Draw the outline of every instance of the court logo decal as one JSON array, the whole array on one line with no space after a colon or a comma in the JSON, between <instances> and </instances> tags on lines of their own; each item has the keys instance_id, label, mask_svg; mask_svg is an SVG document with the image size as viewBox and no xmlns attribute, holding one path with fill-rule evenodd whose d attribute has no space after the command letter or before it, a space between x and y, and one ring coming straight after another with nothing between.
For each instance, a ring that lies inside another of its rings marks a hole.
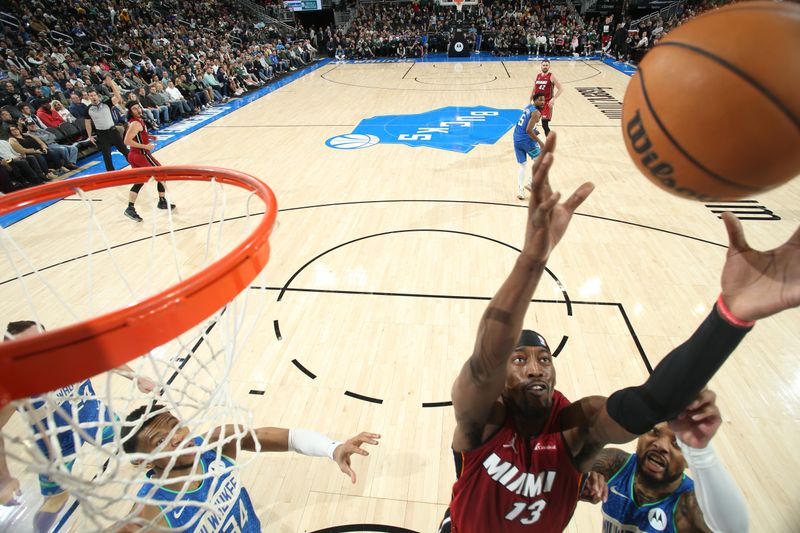
<instances>
[{"instance_id":1,"label":"court logo decal","mask_svg":"<svg viewBox=\"0 0 800 533\"><path fill-rule=\"evenodd\" d=\"M325 143L328 147L345 150L366 148L380 143L389 144L401 144L413 147L426 147L468 154L475 146L482 144L494 144L513 127L519 118L521 112L517 109L496 109L484 106L466 107L449 106L418 114L376 116L362 120L351 133L330 138Z\"/></svg>"}]
</instances>

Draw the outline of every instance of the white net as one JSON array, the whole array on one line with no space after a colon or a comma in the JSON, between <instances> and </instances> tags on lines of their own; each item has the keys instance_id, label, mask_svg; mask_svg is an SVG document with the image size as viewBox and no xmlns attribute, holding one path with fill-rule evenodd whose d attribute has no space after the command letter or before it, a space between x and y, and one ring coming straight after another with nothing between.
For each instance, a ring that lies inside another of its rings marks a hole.
<instances>
[{"instance_id":1,"label":"white net","mask_svg":"<svg viewBox=\"0 0 800 533\"><path fill-rule=\"evenodd\" d=\"M137 530L141 525L153 530L224 530L241 490L237 475L250 453L231 461L243 447L253 449L252 413L236 404L230 380L231 368L257 326L262 325L267 291L246 289L197 326L119 368L51 392L12 402L14 413L1 430L10 474L24 488L15 505L0 507L0 522L16 531L32 530L49 498L62 498L63 503L48 516L53 524L75 531ZM49 330L77 323L140 301L177 283L213 264L251 233L264 216L267 207L257 194L213 180L206 182L168 182L170 199L182 199L179 210L141 209L145 221L139 225L120 216L127 200L127 187L77 192L77 201L64 200L47 209L63 212L63 227L42 228L33 218L0 231L0 246L5 261L0 266L0 297L4 302L3 324L25 320L37 323L6 337L35 335L40 324ZM154 182L144 188L136 206L156 205ZM262 288L268 284L261 278L251 283ZM132 411L139 416L126 421Z\"/></svg>"}]
</instances>

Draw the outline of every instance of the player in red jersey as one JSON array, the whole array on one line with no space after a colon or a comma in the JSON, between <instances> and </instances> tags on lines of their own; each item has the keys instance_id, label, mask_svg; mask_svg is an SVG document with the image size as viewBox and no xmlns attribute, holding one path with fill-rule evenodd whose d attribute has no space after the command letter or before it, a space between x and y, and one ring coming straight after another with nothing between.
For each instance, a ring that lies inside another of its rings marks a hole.
<instances>
[{"instance_id":1,"label":"player in red jersey","mask_svg":"<svg viewBox=\"0 0 800 533\"><path fill-rule=\"evenodd\" d=\"M550 70L550 60L544 60L541 65L541 72L537 74L534 84L530 99L532 103L535 94L540 93L545 93L545 105L542 111L542 124L546 137L550 132L549 123L552 118L552 114L555 100L559 97L562 91L562 86L558 80ZM553 88L555 88L555 94L553 94Z\"/></svg>"},{"instance_id":2,"label":"player in red jersey","mask_svg":"<svg viewBox=\"0 0 800 533\"><path fill-rule=\"evenodd\" d=\"M162 166L152 155L152 151L155 147L154 141L155 137L149 134L146 125L142 119L142 109L138 101L130 101L128 107L129 124L123 142L131 148L128 154L128 160L132 168ZM129 203L124 214L133 220L139 222L143 220L135 210L135 202L144 183L137 183L132 186L129 195ZM157 207L161 209L175 209L175 204L168 204L164 194L166 190L162 182L157 182L157 188L159 196Z\"/></svg>"},{"instance_id":3,"label":"player in red jersey","mask_svg":"<svg viewBox=\"0 0 800 533\"><path fill-rule=\"evenodd\" d=\"M547 138L542 155L535 164L524 246L512 270L482 316L473 353L462 368L451 390L456 423L452 444L457 470L451 504L439 531L457 533L523 533L563 531L570 520L580 493L581 472L588 471L599 452L608 444L629 442L661 422L675 417L691 403L757 320L800 304L800 227L784 246L762 253L749 247L739 221L729 213L722 214L729 238L728 256L722 272L722 292L712 311L691 337L664 358L643 385L619 390L608 397L590 396L571 403L555 388L556 376L552 354L545 339L535 332L520 328L551 251L563 237L573 214L594 189L591 183L582 184L563 204L547 180L556 140L556 133Z\"/></svg>"}]
</instances>

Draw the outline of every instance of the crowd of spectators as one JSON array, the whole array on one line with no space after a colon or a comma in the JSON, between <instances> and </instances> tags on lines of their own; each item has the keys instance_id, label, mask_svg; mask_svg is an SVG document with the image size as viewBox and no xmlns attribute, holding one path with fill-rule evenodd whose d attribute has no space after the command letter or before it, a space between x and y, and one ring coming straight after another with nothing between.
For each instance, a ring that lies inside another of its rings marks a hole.
<instances>
[{"instance_id":1,"label":"crowd of spectators","mask_svg":"<svg viewBox=\"0 0 800 533\"><path fill-rule=\"evenodd\" d=\"M315 59L316 50L304 33L281 34L275 26L255 25L247 14L240 12L232 0L198 2L111 0L103 3L90 0L10 0L12 17L5 17L0 25L0 108L0 190L6 192L54 178L57 173L74 169L77 153L91 152L93 139L86 137L85 122L92 89L111 104L115 122L123 131L127 122L127 105L134 101L141 103L150 127L155 129L261 87L275 77L302 67ZM107 79L112 78L120 89L121 101L110 91Z\"/></svg>"},{"instance_id":2,"label":"crowd of spectators","mask_svg":"<svg viewBox=\"0 0 800 533\"><path fill-rule=\"evenodd\" d=\"M612 40L607 51L616 58L622 61L630 61L634 63L639 62L646 52L654 46L671 30L690 19L708 10L715 9L732 2L732 0L703 0L699 2L682 2L677 6L677 10L673 18L666 20L659 14L648 18L640 23L634 29L629 29L627 24L618 24Z\"/></svg>"},{"instance_id":3,"label":"crowd of spectators","mask_svg":"<svg viewBox=\"0 0 800 533\"><path fill-rule=\"evenodd\" d=\"M358 6L355 17L346 33L341 30L327 36L327 51L329 56L341 59L368 59L376 57L419 57L425 54L445 51L451 32L455 29L465 30L481 52L497 55L535 54L563 54L588 55L595 50L599 42L595 24L585 24L575 10L564 4L557 4L551 0L532 2L523 0L503 1L486 0L476 5L464 5L461 14L452 6L442 6L432 0L422 0L413 2L387 3L366 3Z\"/></svg>"}]
</instances>

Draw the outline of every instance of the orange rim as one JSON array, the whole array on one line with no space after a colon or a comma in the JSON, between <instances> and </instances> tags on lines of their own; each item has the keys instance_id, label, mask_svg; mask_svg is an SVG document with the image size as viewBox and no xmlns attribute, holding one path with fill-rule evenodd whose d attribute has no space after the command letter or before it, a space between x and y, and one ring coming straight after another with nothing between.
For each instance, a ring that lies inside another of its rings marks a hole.
<instances>
[{"instance_id":1,"label":"orange rim","mask_svg":"<svg viewBox=\"0 0 800 533\"><path fill-rule=\"evenodd\" d=\"M267 263L270 255L269 238L277 213L277 202L271 189L258 179L237 171L212 167L181 166L132 169L112 172L44 185L0 197L0 216L28 206L73 195L78 188L87 191L142 182L152 177L162 181L210 181L213 177L220 183L241 187L258 195L266 204L266 212L257 227L234 249L213 264L183 281L132 306L22 340L0 343L0 407L14 400L54 390L120 366L173 339L193 327L225 305L250 284Z\"/></svg>"}]
</instances>

